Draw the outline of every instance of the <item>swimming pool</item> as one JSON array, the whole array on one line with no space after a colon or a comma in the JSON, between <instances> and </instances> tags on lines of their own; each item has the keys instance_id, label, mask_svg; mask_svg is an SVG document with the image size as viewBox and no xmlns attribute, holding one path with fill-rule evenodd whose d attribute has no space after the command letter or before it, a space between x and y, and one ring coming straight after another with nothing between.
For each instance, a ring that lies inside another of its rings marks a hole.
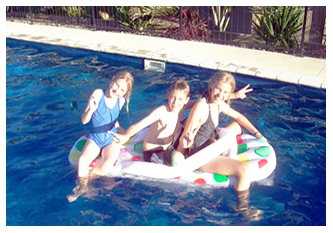
<instances>
[{"instance_id":1,"label":"swimming pool","mask_svg":"<svg viewBox=\"0 0 333 233\"><path fill-rule=\"evenodd\" d=\"M66 197L74 186L76 172L68 163L67 156L75 140L88 131L87 127L81 124L80 117L89 96L95 88L106 87L109 73L124 69L130 70L136 78L131 100L129 117L123 109L120 122L125 128L141 119L157 106L166 103L166 92L173 79L183 76L191 87L191 98L197 98L205 91L209 78L215 71L167 63L167 71L163 73L144 70L142 59L56 46L7 39L6 50L6 225L110 225L114 226L169 225L179 226L186 225L212 226L225 225L326 225L326 90L317 89L239 75L235 75L238 89L248 83L255 89L245 100L232 100L232 107L241 112L260 129L264 136L268 138L275 149L277 156L277 167L272 177L274 185L253 184L251 188L251 204L264 211L263 219L258 222L250 222L234 211L236 200L233 189L210 189L197 185L190 185L107 177L92 181L92 191L84 198L79 198L75 203L68 203ZM231 120L221 116L221 125Z\"/></svg>"}]
</instances>

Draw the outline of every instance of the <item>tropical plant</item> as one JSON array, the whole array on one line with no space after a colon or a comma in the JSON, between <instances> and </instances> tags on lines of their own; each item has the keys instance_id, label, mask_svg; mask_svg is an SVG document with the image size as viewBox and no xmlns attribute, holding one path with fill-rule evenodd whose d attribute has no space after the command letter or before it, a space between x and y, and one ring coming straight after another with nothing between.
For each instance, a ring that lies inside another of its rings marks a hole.
<instances>
[{"instance_id":1,"label":"tropical plant","mask_svg":"<svg viewBox=\"0 0 333 233\"><path fill-rule=\"evenodd\" d=\"M296 48L300 47L298 41L296 37L297 33L302 29L302 22L304 10L302 7L294 6L273 6L269 7L253 7L252 12L256 18L252 22L252 26L254 30L260 37L259 42L267 45L271 45L279 47Z\"/></svg>"},{"instance_id":2,"label":"tropical plant","mask_svg":"<svg viewBox=\"0 0 333 233\"><path fill-rule=\"evenodd\" d=\"M170 7L166 6L121 6L116 8L117 20L124 26L133 29L140 30L144 30L152 27L152 20L156 17L175 16L179 11L179 7L173 6Z\"/></svg>"},{"instance_id":3,"label":"tropical plant","mask_svg":"<svg viewBox=\"0 0 333 233\"><path fill-rule=\"evenodd\" d=\"M85 12L85 7L79 6L63 6L61 7L62 11L63 11L68 15L66 16L73 17L77 17L77 16L81 17Z\"/></svg>"},{"instance_id":4,"label":"tropical plant","mask_svg":"<svg viewBox=\"0 0 333 233\"><path fill-rule=\"evenodd\" d=\"M173 20L179 24L179 27L171 27L165 30L165 33L169 33L177 35L181 35L182 39L186 40L190 40L195 39L200 41L201 40L205 41L205 38L211 37L211 36L208 31L207 20L202 20L199 15L197 8L193 7L183 7L181 14L182 14L182 24L180 24L179 16L178 18L174 18Z\"/></svg>"},{"instance_id":5,"label":"tropical plant","mask_svg":"<svg viewBox=\"0 0 333 233\"><path fill-rule=\"evenodd\" d=\"M215 26L219 29L220 32L225 32L228 26L231 15L233 8L233 6L210 6L210 8L213 14Z\"/></svg>"}]
</instances>

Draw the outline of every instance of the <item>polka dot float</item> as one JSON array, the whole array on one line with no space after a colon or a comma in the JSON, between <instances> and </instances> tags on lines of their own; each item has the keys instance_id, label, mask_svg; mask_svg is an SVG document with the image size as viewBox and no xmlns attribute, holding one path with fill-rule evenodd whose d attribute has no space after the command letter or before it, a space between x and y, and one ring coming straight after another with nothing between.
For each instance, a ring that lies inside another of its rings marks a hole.
<instances>
[{"instance_id":1,"label":"polka dot float","mask_svg":"<svg viewBox=\"0 0 333 233\"><path fill-rule=\"evenodd\" d=\"M138 156L134 157L133 158L132 156L131 161L140 161L140 157Z\"/></svg>"},{"instance_id":2,"label":"polka dot float","mask_svg":"<svg viewBox=\"0 0 333 233\"><path fill-rule=\"evenodd\" d=\"M243 142L243 141L241 137L241 135L239 135L236 137L237 143L238 144L244 143Z\"/></svg>"},{"instance_id":3,"label":"polka dot float","mask_svg":"<svg viewBox=\"0 0 333 233\"><path fill-rule=\"evenodd\" d=\"M95 160L93 160L89 166L90 167L95 167L97 165L97 161Z\"/></svg>"},{"instance_id":4,"label":"polka dot float","mask_svg":"<svg viewBox=\"0 0 333 233\"><path fill-rule=\"evenodd\" d=\"M214 174L213 176L214 180L218 183L227 182L229 179L227 176L218 174Z\"/></svg>"},{"instance_id":5,"label":"polka dot float","mask_svg":"<svg viewBox=\"0 0 333 233\"><path fill-rule=\"evenodd\" d=\"M245 152L249 150L247 146L247 144L240 144L238 147L237 155L238 154L240 154Z\"/></svg>"},{"instance_id":6,"label":"polka dot float","mask_svg":"<svg viewBox=\"0 0 333 233\"><path fill-rule=\"evenodd\" d=\"M248 164L252 173L252 168L260 180L261 172L266 178L266 174L275 169L275 151L268 143L260 139L253 138L251 135L244 134L236 137L237 143L238 155L232 158L245 163ZM139 162L143 161L142 152L143 154L143 141L145 132L140 135L140 138L132 138L125 143L122 148L118 159L115 163L115 167L116 167L122 170L121 164L125 161L136 166L140 166ZM200 171L195 171L183 176L177 176L171 179L178 180L183 180L201 185L214 184L225 187L232 186L236 182L235 177L209 173L210 174ZM89 135L85 135L78 140L72 148L68 156L69 162L76 166ZM94 162L89 166L94 167L100 162L99 158L96 158ZM224 152L221 154L225 154L228 152ZM156 172L160 172L158 168Z\"/></svg>"},{"instance_id":7,"label":"polka dot float","mask_svg":"<svg viewBox=\"0 0 333 233\"><path fill-rule=\"evenodd\" d=\"M74 162L77 162L79 157L80 157L81 153L81 151L74 151L69 155L70 159Z\"/></svg>"},{"instance_id":8,"label":"polka dot float","mask_svg":"<svg viewBox=\"0 0 333 233\"><path fill-rule=\"evenodd\" d=\"M195 180L194 179L194 183L201 184L206 184L206 182L203 178L199 178Z\"/></svg>"},{"instance_id":9,"label":"polka dot float","mask_svg":"<svg viewBox=\"0 0 333 233\"><path fill-rule=\"evenodd\" d=\"M270 147L266 146L261 146L263 147L259 147L259 148L254 150L256 154L262 157L268 157L270 154Z\"/></svg>"},{"instance_id":10,"label":"polka dot float","mask_svg":"<svg viewBox=\"0 0 333 233\"><path fill-rule=\"evenodd\" d=\"M87 140L88 139L84 139L80 140L78 143L77 141L76 148L77 150L82 151L83 148Z\"/></svg>"},{"instance_id":11,"label":"polka dot float","mask_svg":"<svg viewBox=\"0 0 333 233\"><path fill-rule=\"evenodd\" d=\"M125 146L129 145L131 143L131 139L129 139L126 143L122 144Z\"/></svg>"},{"instance_id":12,"label":"polka dot float","mask_svg":"<svg viewBox=\"0 0 333 233\"><path fill-rule=\"evenodd\" d=\"M245 164L249 165L249 157L246 155L242 155L240 156L239 156L237 160L240 161L244 162Z\"/></svg>"},{"instance_id":13,"label":"polka dot float","mask_svg":"<svg viewBox=\"0 0 333 233\"><path fill-rule=\"evenodd\" d=\"M263 159L258 162L259 168L261 168L265 166L268 162L266 159Z\"/></svg>"},{"instance_id":14,"label":"polka dot float","mask_svg":"<svg viewBox=\"0 0 333 233\"><path fill-rule=\"evenodd\" d=\"M143 154L143 142L139 142L140 143L136 143L134 146L134 151L138 153Z\"/></svg>"},{"instance_id":15,"label":"polka dot float","mask_svg":"<svg viewBox=\"0 0 333 233\"><path fill-rule=\"evenodd\" d=\"M113 166L117 166L116 165L118 161L117 159L113 165Z\"/></svg>"},{"instance_id":16,"label":"polka dot float","mask_svg":"<svg viewBox=\"0 0 333 233\"><path fill-rule=\"evenodd\" d=\"M121 148L120 150L120 154L125 154L128 150L125 148Z\"/></svg>"},{"instance_id":17,"label":"polka dot float","mask_svg":"<svg viewBox=\"0 0 333 233\"><path fill-rule=\"evenodd\" d=\"M197 174L201 174L205 172L198 170L194 170L196 171L192 171Z\"/></svg>"},{"instance_id":18,"label":"polka dot float","mask_svg":"<svg viewBox=\"0 0 333 233\"><path fill-rule=\"evenodd\" d=\"M262 143L267 143L262 139L258 139L255 141Z\"/></svg>"}]
</instances>

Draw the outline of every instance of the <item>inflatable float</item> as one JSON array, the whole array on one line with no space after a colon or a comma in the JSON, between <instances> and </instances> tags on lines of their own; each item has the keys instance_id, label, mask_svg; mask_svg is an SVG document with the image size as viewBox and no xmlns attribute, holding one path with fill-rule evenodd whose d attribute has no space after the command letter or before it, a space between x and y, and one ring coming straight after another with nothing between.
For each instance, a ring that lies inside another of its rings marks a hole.
<instances>
[{"instance_id":1,"label":"inflatable float","mask_svg":"<svg viewBox=\"0 0 333 233\"><path fill-rule=\"evenodd\" d=\"M215 185L221 187L227 187L231 186L235 183L236 177L210 173L196 170L217 156L226 156L227 151L233 143L234 137L224 137L224 129L218 128L220 138L215 142L188 158L181 167L171 167L164 165L146 162L143 160L143 140L148 129L144 129L132 137L129 141L122 145L120 154L114 165L114 169L112 176L130 175L143 178L149 177L155 179L167 179L168 181L187 182L201 184ZM251 182L262 180L270 176L276 167L276 155L272 146L263 140L259 139L247 134L243 134L236 137L238 149L237 154L230 158L246 163L249 166L251 174ZM82 150L89 135L87 134L79 138L74 144L69 154L68 159L71 165L76 166ZM89 166L94 167L99 161L99 155Z\"/></svg>"}]
</instances>

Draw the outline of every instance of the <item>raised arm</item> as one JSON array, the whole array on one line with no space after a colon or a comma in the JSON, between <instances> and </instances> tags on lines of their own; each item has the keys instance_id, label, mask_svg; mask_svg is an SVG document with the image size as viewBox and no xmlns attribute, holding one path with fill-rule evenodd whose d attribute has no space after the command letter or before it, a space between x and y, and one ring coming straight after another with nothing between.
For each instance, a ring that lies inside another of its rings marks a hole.
<instances>
[{"instance_id":1,"label":"raised arm","mask_svg":"<svg viewBox=\"0 0 333 233\"><path fill-rule=\"evenodd\" d=\"M245 87L234 93L231 93L230 95L230 99L240 99L238 98L242 99L246 98L246 93L253 91L253 88L249 88L250 86L250 84L246 85Z\"/></svg>"},{"instance_id":2,"label":"raised arm","mask_svg":"<svg viewBox=\"0 0 333 233\"><path fill-rule=\"evenodd\" d=\"M102 96L102 90L100 89L96 89L91 95L89 99L85 110L81 116L81 120L83 124L87 124L91 119L92 115L96 110L98 108L99 102Z\"/></svg>"},{"instance_id":3,"label":"raised arm","mask_svg":"<svg viewBox=\"0 0 333 233\"><path fill-rule=\"evenodd\" d=\"M220 106L221 112L235 119L235 121L245 128L256 137L264 140L267 141L267 140L253 125L245 116L231 108L227 104L223 102Z\"/></svg>"}]
</instances>

